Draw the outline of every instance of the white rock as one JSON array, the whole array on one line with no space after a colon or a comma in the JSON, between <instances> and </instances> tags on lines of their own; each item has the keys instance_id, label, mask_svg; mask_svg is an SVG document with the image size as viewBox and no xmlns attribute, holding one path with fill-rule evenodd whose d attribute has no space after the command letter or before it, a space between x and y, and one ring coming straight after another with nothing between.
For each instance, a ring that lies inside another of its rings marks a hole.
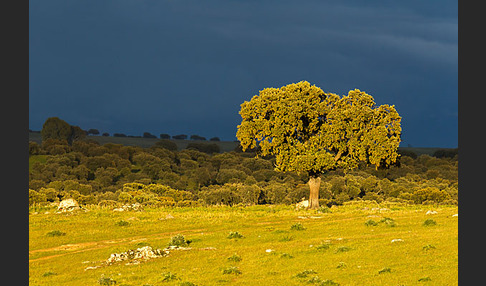
<instances>
[{"instance_id":1,"label":"white rock","mask_svg":"<svg viewBox=\"0 0 486 286\"><path fill-rule=\"evenodd\" d=\"M454 214L454 215L451 216L453 217L458 217L458 214Z\"/></svg>"},{"instance_id":2,"label":"white rock","mask_svg":"<svg viewBox=\"0 0 486 286\"><path fill-rule=\"evenodd\" d=\"M58 210L61 211L72 211L80 208L80 207L77 201L71 198L63 200L59 203Z\"/></svg>"},{"instance_id":3,"label":"white rock","mask_svg":"<svg viewBox=\"0 0 486 286\"><path fill-rule=\"evenodd\" d=\"M436 214L439 212L435 211L428 210L426 213L426 215L431 215Z\"/></svg>"},{"instance_id":4,"label":"white rock","mask_svg":"<svg viewBox=\"0 0 486 286\"><path fill-rule=\"evenodd\" d=\"M273 252L275 250L270 249L266 249L266 252L269 253Z\"/></svg>"},{"instance_id":5,"label":"white rock","mask_svg":"<svg viewBox=\"0 0 486 286\"><path fill-rule=\"evenodd\" d=\"M296 204L296 209L308 208L309 206L309 201L307 200L302 200L302 201Z\"/></svg>"},{"instance_id":6,"label":"white rock","mask_svg":"<svg viewBox=\"0 0 486 286\"><path fill-rule=\"evenodd\" d=\"M403 242L403 239L395 239L391 240L391 243L399 242Z\"/></svg>"}]
</instances>

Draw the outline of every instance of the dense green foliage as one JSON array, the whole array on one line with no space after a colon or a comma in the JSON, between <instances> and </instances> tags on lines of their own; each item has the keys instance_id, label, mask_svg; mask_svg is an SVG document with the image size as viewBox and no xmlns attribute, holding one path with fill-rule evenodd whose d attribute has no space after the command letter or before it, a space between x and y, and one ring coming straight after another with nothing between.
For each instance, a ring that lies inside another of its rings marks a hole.
<instances>
[{"instance_id":1,"label":"dense green foliage","mask_svg":"<svg viewBox=\"0 0 486 286\"><path fill-rule=\"evenodd\" d=\"M83 130L77 126L72 126L63 120L57 117L49 117L45 122L41 131L42 140L45 141L50 139L59 140L66 140L70 144L76 140L81 140L86 138L87 132Z\"/></svg>"},{"instance_id":2,"label":"dense green foliage","mask_svg":"<svg viewBox=\"0 0 486 286\"><path fill-rule=\"evenodd\" d=\"M29 141L29 200L30 204L54 202L72 196L81 204L98 204L113 205L136 202L149 205L182 206L205 204L249 205L256 204L291 204L299 202L303 198L309 199L308 175L291 172L282 173L274 170L276 161L274 157L255 158L255 153L247 152L205 153L192 148L176 152L168 141L146 148L109 143L102 145L92 140L78 140L69 145L66 140L48 139L41 145ZM363 163L356 169L351 171L337 170L331 171L321 176L322 180L319 192L320 202L323 206L339 205L347 201L364 200L387 201L403 201L420 204L434 203L455 204L458 198L458 164L457 155L453 158L446 157L438 158L422 154L415 159L403 155L399 160L400 164L387 169L376 169Z\"/></svg>"},{"instance_id":3,"label":"dense green foliage","mask_svg":"<svg viewBox=\"0 0 486 286\"><path fill-rule=\"evenodd\" d=\"M351 90L347 96L341 96L331 93L325 93L319 88L304 81L279 88L266 88L248 102L244 102L241 106L242 123L238 127L237 136L244 150L255 147L259 145L262 155L276 155L276 170L303 172L310 174L321 174L327 171L339 168L350 169L356 168L361 160L379 166L389 166L396 161L401 132L400 117L393 106L386 105L376 106L372 96L358 90Z\"/></svg>"},{"instance_id":4,"label":"dense green foliage","mask_svg":"<svg viewBox=\"0 0 486 286\"><path fill-rule=\"evenodd\" d=\"M259 147L261 155L272 155L276 156L275 167L276 171L293 171L310 175L310 207L317 209L319 204L320 175L331 170L342 169L350 170L357 168L361 161L379 167L388 167L396 163L398 156L397 149L399 145L401 132L400 117L393 106L386 105L376 106L372 96L357 89L349 91L348 95L344 96L323 92L320 88L305 81L276 88L266 88L262 90L249 101L245 101L241 106L240 114L243 119L236 134L243 150Z\"/></svg>"}]
</instances>

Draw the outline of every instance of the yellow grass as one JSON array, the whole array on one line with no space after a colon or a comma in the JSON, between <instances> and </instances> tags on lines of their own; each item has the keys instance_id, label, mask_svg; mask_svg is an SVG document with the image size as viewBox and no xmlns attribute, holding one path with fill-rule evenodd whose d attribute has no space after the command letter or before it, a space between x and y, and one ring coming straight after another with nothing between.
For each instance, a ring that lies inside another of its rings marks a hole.
<instances>
[{"instance_id":1,"label":"yellow grass","mask_svg":"<svg viewBox=\"0 0 486 286\"><path fill-rule=\"evenodd\" d=\"M56 209L31 209L29 219L29 285L100 285L100 279L109 277L121 285L179 285L183 282L191 282L197 285L317 285L307 283L312 277L316 281L332 280L340 285L457 285L458 247L457 217L452 216L458 212L457 206L414 206L356 203L334 208L328 213L305 210L296 211L288 206L219 207L146 209L141 212L118 212L93 206L88 211L71 214L56 213ZM118 253L146 245L156 248L165 248L172 237L179 233L192 242L189 250L172 251L169 256L157 258L135 265L127 265L123 262L117 264L84 270L88 267L100 266L113 253ZM395 220L394 228L381 222L374 226L366 226L365 222L371 219L377 222L386 217ZM295 276L307 269L318 272L303 279ZM227 238L230 231L239 231L245 238L235 239ZM228 267L237 267L242 274L222 274ZM48 237L47 233L56 230L66 232L64 236ZM433 226L422 226L425 219L432 219L438 223ZM163 281L169 271L176 276L177 280ZM238 263L227 259L235 254L243 258ZM305 230L291 230L292 225L301 223ZM122 220L130 223L126 226L118 226L117 222ZM438 214L426 215L427 210L436 210ZM321 244L328 244L328 248L319 249ZM418 282L427 277L430 281ZM166 219L169 214L175 218Z\"/></svg>"}]
</instances>

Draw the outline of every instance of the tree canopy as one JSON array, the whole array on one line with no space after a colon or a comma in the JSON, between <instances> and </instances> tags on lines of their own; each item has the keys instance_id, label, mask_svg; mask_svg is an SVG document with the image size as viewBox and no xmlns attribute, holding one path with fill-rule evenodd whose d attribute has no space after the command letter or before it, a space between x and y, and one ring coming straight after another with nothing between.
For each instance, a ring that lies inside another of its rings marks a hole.
<instances>
[{"instance_id":1,"label":"tree canopy","mask_svg":"<svg viewBox=\"0 0 486 286\"><path fill-rule=\"evenodd\" d=\"M287 171L308 172L312 174L319 174L329 170L340 168L351 169L357 167L359 160L379 166L388 166L396 162L398 155L396 151L400 141L401 128L400 123L401 118L393 106L385 105L376 106L373 97L357 89L349 91L348 95L341 97L333 93L325 93L320 88L305 81L277 88L266 88L249 101L245 101L241 106L242 123L238 127L237 136L243 149L254 148L259 145L262 155L276 155L276 169L280 171Z\"/></svg>"}]
</instances>

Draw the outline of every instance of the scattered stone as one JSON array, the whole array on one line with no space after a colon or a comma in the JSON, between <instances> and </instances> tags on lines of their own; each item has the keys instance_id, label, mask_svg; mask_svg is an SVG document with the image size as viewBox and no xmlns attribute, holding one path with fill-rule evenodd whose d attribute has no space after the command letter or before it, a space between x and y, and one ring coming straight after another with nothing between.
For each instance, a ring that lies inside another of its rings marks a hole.
<instances>
[{"instance_id":1,"label":"scattered stone","mask_svg":"<svg viewBox=\"0 0 486 286\"><path fill-rule=\"evenodd\" d=\"M426 213L426 215L431 215L436 214L439 212L435 211L428 210Z\"/></svg>"},{"instance_id":2,"label":"scattered stone","mask_svg":"<svg viewBox=\"0 0 486 286\"><path fill-rule=\"evenodd\" d=\"M458 214L454 214L454 215L451 216L453 217L458 217Z\"/></svg>"},{"instance_id":3,"label":"scattered stone","mask_svg":"<svg viewBox=\"0 0 486 286\"><path fill-rule=\"evenodd\" d=\"M391 243L399 242L403 242L405 240L401 239L394 239L390 241L392 242Z\"/></svg>"},{"instance_id":4,"label":"scattered stone","mask_svg":"<svg viewBox=\"0 0 486 286\"><path fill-rule=\"evenodd\" d=\"M71 198L67 199L65 199L60 202L58 207L58 211L63 212L68 212L80 209L80 207L77 201Z\"/></svg>"},{"instance_id":5,"label":"scattered stone","mask_svg":"<svg viewBox=\"0 0 486 286\"><path fill-rule=\"evenodd\" d=\"M296 208L297 210L302 209L307 209L309 206L309 201L304 199L303 197L302 201L296 204Z\"/></svg>"},{"instance_id":6,"label":"scattered stone","mask_svg":"<svg viewBox=\"0 0 486 286\"><path fill-rule=\"evenodd\" d=\"M169 250L166 249L162 250L158 249L154 249L148 245L144 247L138 248L134 250L129 250L125 252L121 253L115 253L111 254L109 258L106 261L106 265L110 265L114 263L128 260L128 262L133 264L134 261L146 260L164 256L166 256L169 254Z\"/></svg>"},{"instance_id":7,"label":"scattered stone","mask_svg":"<svg viewBox=\"0 0 486 286\"><path fill-rule=\"evenodd\" d=\"M266 253L270 253L274 251L275 250L270 249L266 249Z\"/></svg>"},{"instance_id":8,"label":"scattered stone","mask_svg":"<svg viewBox=\"0 0 486 286\"><path fill-rule=\"evenodd\" d=\"M164 218L167 219L175 219L173 218L175 217L170 214L169 214Z\"/></svg>"},{"instance_id":9,"label":"scattered stone","mask_svg":"<svg viewBox=\"0 0 486 286\"><path fill-rule=\"evenodd\" d=\"M88 270L96 269L102 267L100 266L89 266L84 269L85 271Z\"/></svg>"},{"instance_id":10,"label":"scattered stone","mask_svg":"<svg viewBox=\"0 0 486 286\"><path fill-rule=\"evenodd\" d=\"M126 204L118 208L113 209L113 211L117 212L130 211L143 211L143 208L141 204L139 203L135 203L133 204Z\"/></svg>"}]
</instances>

